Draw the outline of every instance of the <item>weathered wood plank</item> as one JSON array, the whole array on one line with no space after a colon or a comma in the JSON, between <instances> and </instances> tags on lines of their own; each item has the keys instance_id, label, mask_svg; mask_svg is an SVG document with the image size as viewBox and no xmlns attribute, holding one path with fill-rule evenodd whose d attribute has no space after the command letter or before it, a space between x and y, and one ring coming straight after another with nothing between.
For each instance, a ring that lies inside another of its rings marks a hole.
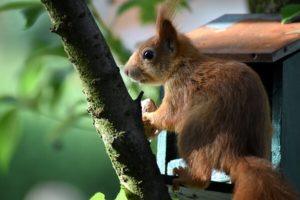
<instances>
[{"instance_id":1,"label":"weathered wood plank","mask_svg":"<svg viewBox=\"0 0 300 200\"><path fill-rule=\"evenodd\" d=\"M282 24L281 25L279 16L275 15L253 14L249 15L241 14L232 14L228 15L224 15L217 19L191 32L187 33L187 36L191 38L194 43L202 53L218 57L238 60L244 62L274 62L300 49L300 34L296 33L300 31L300 23Z\"/></svg>"},{"instance_id":2,"label":"weathered wood plank","mask_svg":"<svg viewBox=\"0 0 300 200\"><path fill-rule=\"evenodd\" d=\"M169 186L169 193L170 193L172 197L176 197L180 199L181 200L195 200L199 199L208 200L230 200L232 199L232 195L228 193L214 192L205 190L201 190L192 188L179 187L181 188L177 191L173 191L171 186Z\"/></svg>"}]
</instances>

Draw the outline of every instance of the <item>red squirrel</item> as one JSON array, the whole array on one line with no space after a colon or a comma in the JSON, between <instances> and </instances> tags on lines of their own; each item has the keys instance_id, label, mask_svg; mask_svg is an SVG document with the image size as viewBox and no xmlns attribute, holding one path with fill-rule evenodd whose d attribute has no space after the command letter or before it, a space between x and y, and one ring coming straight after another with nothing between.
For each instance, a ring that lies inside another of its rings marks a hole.
<instances>
[{"instance_id":1,"label":"red squirrel","mask_svg":"<svg viewBox=\"0 0 300 200\"><path fill-rule=\"evenodd\" d=\"M182 184L202 188L206 188L210 181L213 168L221 170L230 175L235 186L233 200L291 200L296 199L293 192L282 179L281 175L273 169L269 161L272 132L272 128L268 98L262 82L256 72L246 65L237 61L225 60L209 57L200 53L189 38L177 31L172 23L169 7L163 6L159 12L156 25L156 35L144 42L130 58L125 66L124 71L131 79L143 84L163 85L165 93L161 105L153 112L143 112L143 121L145 125L150 125L158 129L163 129L176 132L178 136L178 147L179 155L187 162L187 168L174 168L174 174L179 176L173 182L175 188Z\"/></svg>"}]
</instances>

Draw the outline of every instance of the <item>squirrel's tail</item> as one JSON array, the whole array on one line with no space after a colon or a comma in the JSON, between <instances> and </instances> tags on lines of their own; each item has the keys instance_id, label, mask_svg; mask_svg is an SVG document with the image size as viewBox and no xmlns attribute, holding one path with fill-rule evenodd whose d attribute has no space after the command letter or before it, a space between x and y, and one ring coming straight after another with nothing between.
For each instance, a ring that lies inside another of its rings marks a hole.
<instances>
[{"instance_id":1,"label":"squirrel's tail","mask_svg":"<svg viewBox=\"0 0 300 200\"><path fill-rule=\"evenodd\" d=\"M273 169L271 163L266 160L255 157L249 157L244 157L239 159L235 162L231 164L230 170L230 174L232 178L235 185L234 191L233 200L296 200L296 195L283 179L280 174Z\"/></svg>"}]
</instances>

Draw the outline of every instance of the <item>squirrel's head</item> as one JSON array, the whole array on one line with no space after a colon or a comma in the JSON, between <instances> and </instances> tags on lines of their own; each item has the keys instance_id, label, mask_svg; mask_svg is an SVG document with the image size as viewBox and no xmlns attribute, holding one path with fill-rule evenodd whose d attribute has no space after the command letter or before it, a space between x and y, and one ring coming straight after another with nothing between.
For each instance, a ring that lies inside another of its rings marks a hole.
<instances>
[{"instance_id":1,"label":"squirrel's head","mask_svg":"<svg viewBox=\"0 0 300 200\"><path fill-rule=\"evenodd\" d=\"M173 66L176 56L178 52L178 39L179 35L174 27L170 19L166 19L162 16L159 16L157 22L156 35L152 37L143 43L136 52L135 51L126 64L124 70L125 74L137 82L144 83L160 85L165 83L165 82L173 72Z\"/></svg>"}]
</instances>

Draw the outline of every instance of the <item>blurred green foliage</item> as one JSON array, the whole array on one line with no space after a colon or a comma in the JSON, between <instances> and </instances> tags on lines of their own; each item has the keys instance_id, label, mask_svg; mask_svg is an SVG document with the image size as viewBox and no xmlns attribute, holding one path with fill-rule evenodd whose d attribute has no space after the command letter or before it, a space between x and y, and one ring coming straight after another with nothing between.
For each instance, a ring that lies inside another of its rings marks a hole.
<instances>
[{"instance_id":1,"label":"blurred green foliage","mask_svg":"<svg viewBox=\"0 0 300 200\"><path fill-rule=\"evenodd\" d=\"M103 191L110 200L115 197L119 189L118 181L107 156L103 145L93 128L92 123L86 111L85 98L81 91L80 82L65 53L59 37L49 31L51 25L47 15L39 0L22 0L18 1L0 0L0 72L1 76L0 95L0 199L24 199L25 194L40 182L51 181L61 181L70 183L83 191L86 199L98 191ZM122 41L102 20L101 13L98 13L92 1L87 1L118 64L123 65L131 54ZM141 9L140 23L153 23L155 19L155 9L162 0L126 0L118 9L116 18L134 7ZM141 90L145 90L145 97L150 97L159 101L159 92L158 88L140 86L128 80L124 79L130 93L133 98L137 97ZM188 8L187 0L182 0L182 6Z\"/></svg>"},{"instance_id":2,"label":"blurred green foliage","mask_svg":"<svg viewBox=\"0 0 300 200\"><path fill-rule=\"evenodd\" d=\"M248 3L250 10L251 13L278 13L281 7L287 4L290 0L248 0Z\"/></svg>"},{"instance_id":3,"label":"blurred green foliage","mask_svg":"<svg viewBox=\"0 0 300 200\"><path fill-rule=\"evenodd\" d=\"M280 13L282 19L282 23L288 23L293 21L294 20L298 20L299 22L300 16L300 4L289 4L281 8Z\"/></svg>"},{"instance_id":4,"label":"blurred green foliage","mask_svg":"<svg viewBox=\"0 0 300 200\"><path fill-rule=\"evenodd\" d=\"M1 146L0 155L0 160L1 164L0 167L1 171L8 171L9 166L9 162L12 156L13 156L14 150L19 142L21 130L21 127L19 118L18 113L16 108L11 108L2 113L0 120L1 133L0 136L0 148Z\"/></svg>"},{"instance_id":5,"label":"blurred green foliage","mask_svg":"<svg viewBox=\"0 0 300 200\"><path fill-rule=\"evenodd\" d=\"M43 9L42 5L38 2L34 1L30 2L24 1L21 1L17 2L13 2L5 4L0 7L0 12L12 10L20 9L22 14L23 14L26 21L25 28L29 28L30 27L35 23L39 16L43 13Z\"/></svg>"},{"instance_id":6,"label":"blurred green foliage","mask_svg":"<svg viewBox=\"0 0 300 200\"><path fill-rule=\"evenodd\" d=\"M146 23L153 22L156 18L156 9L158 4L163 2L163 0L150 0L152 1L146 0L130 0L126 1L119 7L117 11L117 15L121 15L128 10L132 8L137 7L140 11L140 20L142 23ZM180 3L183 8L188 8L189 10L189 5L187 1L188 0L181 0Z\"/></svg>"}]
</instances>

